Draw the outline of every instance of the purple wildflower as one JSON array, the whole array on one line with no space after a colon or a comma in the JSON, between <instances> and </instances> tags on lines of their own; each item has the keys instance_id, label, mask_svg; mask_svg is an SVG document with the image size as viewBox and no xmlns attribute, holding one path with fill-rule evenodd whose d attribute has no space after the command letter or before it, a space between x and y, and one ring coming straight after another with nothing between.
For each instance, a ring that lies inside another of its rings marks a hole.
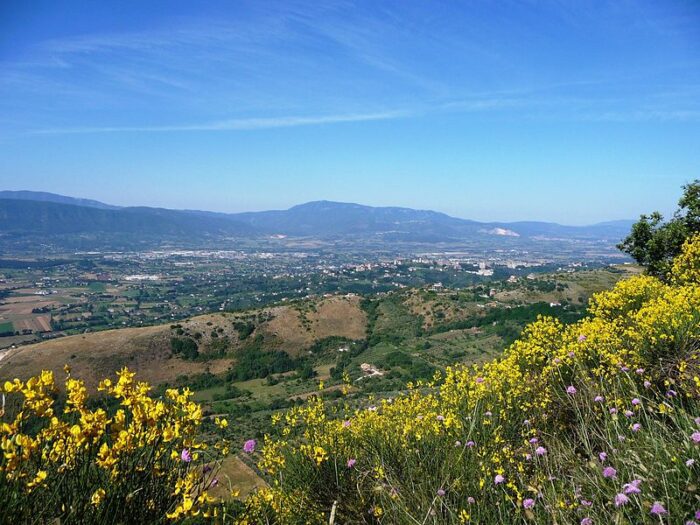
<instances>
[{"instance_id":1,"label":"purple wildflower","mask_svg":"<svg viewBox=\"0 0 700 525\"><path fill-rule=\"evenodd\" d=\"M475 382L479 384L484 382L484 378L482 377L477 377L475 380Z\"/></svg>"},{"instance_id":2,"label":"purple wildflower","mask_svg":"<svg viewBox=\"0 0 700 525\"><path fill-rule=\"evenodd\" d=\"M621 367L621 371L624 372L628 372L630 370L628 366L624 365Z\"/></svg>"},{"instance_id":3,"label":"purple wildflower","mask_svg":"<svg viewBox=\"0 0 700 525\"><path fill-rule=\"evenodd\" d=\"M637 406L641 404L641 400L637 398L633 398L635 399L632 399L632 405Z\"/></svg>"},{"instance_id":4,"label":"purple wildflower","mask_svg":"<svg viewBox=\"0 0 700 525\"><path fill-rule=\"evenodd\" d=\"M438 421L444 421L444 419L445 419L443 415L438 415L437 418Z\"/></svg>"},{"instance_id":5,"label":"purple wildflower","mask_svg":"<svg viewBox=\"0 0 700 525\"><path fill-rule=\"evenodd\" d=\"M586 340L586 336L582 334L578 336L578 341L581 342L585 341Z\"/></svg>"},{"instance_id":6,"label":"purple wildflower","mask_svg":"<svg viewBox=\"0 0 700 525\"><path fill-rule=\"evenodd\" d=\"M581 505L585 507L589 507L592 506L593 502L589 500L581 499L583 500L580 500Z\"/></svg>"},{"instance_id":7,"label":"purple wildflower","mask_svg":"<svg viewBox=\"0 0 700 525\"><path fill-rule=\"evenodd\" d=\"M615 496L614 500L615 506L618 507L624 505L629 502L629 498L624 494L623 493L619 493Z\"/></svg>"},{"instance_id":8,"label":"purple wildflower","mask_svg":"<svg viewBox=\"0 0 700 525\"><path fill-rule=\"evenodd\" d=\"M605 462L608 456L606 452L600 452L599 454L599 458L600 462Z\"/></svg>"},{"instance_id":9,"label":"purple wildflower","mask_svg":"<svg viewBox=\"0 0 700 525\"><path fill-rule=\"evenodd\" d=\"M501 475L499 474L495 476L494 480L494 484L498 485L499 484L503 483L505 480L505 478Z\"/></svg>"},{"instance_id":10,"label":"purple wildflower","mask_svg":"<svg viewBox=\"0 0 700 525\"><path fill-rule=\"evenodd\" d=\"M467 503L469 504L473 504L475 503L475 499L471 496L467 498Z\"/></svg>"},{"instance_id":11,"label":"purple wildflower","mask_svg":"<svg viewBox=\"0 0 700 525\"><path fill-rule=\"evenodd\" d=\"M604 401L604 397L600 395L596 395L594 399L594 402L600 403Z\"/></svg>"},{"instance_id":12,"label":"purple wildflower","mask_svg":"<svg viewBox=\"0 0 700 525\"><path fill-rule=\"evenodd\" d=\"M533 445L538 443L538 438L536 437L534 437L529 440L529 442Z\"/></svg>"},{"instance_id":13,"label":"purple wildflower","mask_svg":"<svg viewBox=\"0 0 700 525\"><path fill-rule=\"evenodd\" d=\"M613 479L617 477L617 473L616 469L611 466L608 466L603 469L603 477Z\"/></svg>"},{"instance_id":14,"label":"purple wildflower","mask_svg":"<svg viewBox=\"0 0 700 525\"><path fill-rule=\"evenodd\" d=\"M653 505L652 506L650 513L654 515L660 516L661 515L667 514L667 510L664 507L661 502L655 501Z\"/></svg>"},{"instance_id":15,"label":"purple wildflower","mask_svg":"<svg viewBox=\"0 0 700 525\"><path fill-rule=\"evenodd\" d=\"M625 410L624 413L624 414L627 418L631 418L634 414L633 412L629 410Z\"/></svg>"},{"instance_id":16,"label":"purple wildflower","mask_svg":"<svg viewBox=\"0 0 700 525\"><path fill-rule=\"evenodd\" d=\"M243 448L244 452L251 454L255 451L256 444L257 444L256 440L252 439L245 441Z\"/></svg>"},{"instance_id":17,"label":"purple wildflower","mask_svg":"<svg viewBox=\"0 0 700 525\"><path fill-rule=\"evenodd\" d=\"M635 372L637 373L635 374L641 375L646 371L642 368L637 368Z\"/></svg>"},{"instance_id":18,"label":"purple wildflower","mask_svg":"<svg viewBox=\"0 0 700 525\"><path fill-rule=\"evenodd\" d=\"M466 444L467 447L471 448L475 446L475 442L470 440Z\"/></svg>"},{"instance_id":19,"label":"purple wildflower","mask_svg":"<svg viewBox=\"0 0 700 525\"><path fill-rule=\"evenodd\" d=\"M547 453L547 449L544 447L540 446L536 448L535 453L539 456L543 456Z\"/></svg>"},{"instance_id":20,"label":"purple wildflower","mask_svg":"<svg viewBox=\"0 0 700 525\"><path fill-rule=\"evenodd\" d=\"M691 435L691 439L696 443L700 443L700 432L697 432L697 431L692 434Z\"/></svg>"},{"instance_id":21,"label":"purple wildflower","mask_svg":"<svg viewBox=\"0 0 700 525\"><path fill-rule=\"evenodd\" d=\"M181 460L184 462L188 463L192 461L192 456L190 452L187 448L184 448L181 453Z\"/></svg>"},{"instance_id":22,"label":"purple wildflower","mask_svg":"<svg viewBox=\"0 0 700 525\"><path fill-rule=\"evenodd\" d=\"M533 508L535 504L535 500L531 498L526 498L528 499L523 500L522 504L524 509L529 509Z\"/></svg>"},{"instance_id":23,"label":"purple wildflower","mask_svg":"<svg viewBox=\"0 0 700 525\"><path fill-rule=\"evenodd\" d=\"M694 465L695 461L694 459L688 459L685 463L686 466L688 467L692 467Z\"/></svg>"},{"instance_id":24,"label":"purple wildflower","mask_svg":"<svg viewBox=\"0 0 700 525\"><path fill-rule=\"evenodd\" d=\"M574 395L577 393L577 389L572 385L569 385L566 390L566 392L570 395Z\"/></svg>"},{"instance_id":25,"label":"purple wildflower","mask_svg":"<svg viewBox=\"0 0 700 525\"><path fill-rule=\"evenodd\" d=\"M623 486L623 490L624 494L637 494L641 493L641 489L639 487L640 483L641 485L641 480L637 479L636 479L631 482L624 485Z\"/></svg>"},{"instance_id":26,"label":"purple wildflower","mask_svg":"<svg viewBox=\"0 0 700 525\"><path fill-rule=\"evenodd\" d=\"M649 389L652 385L651 381L645 380L643 384L645 388Z\"/></svg>"},{"instance_id":27,"label":"purple wildflower","mask_svg":"<svg viewBox=\"0 0 700 525\"><path fill-rule=\"evenodd\" d=\"M350 427L351 424L350 420L346 420L344 421L343 422L343 427L345 428Z\"/></svg>"},{"instance_id":28,"label":"purple wildflower","mask_svg":"<svg viewBox=\"0 0 700 525\"><path fill-rule=\"evenodd\" d=\"M616 414L617 414L618 410L616 409L618 408L612 407L609 409L609 413L613 415Z\"/></svg>"},{"instance_id":29,"label":"purple wildflower","mask_svg":"<svg viewBox=\"0 0 700 525\"><path fill-rule=\"evenodd\" d=\"M347 468L353 468L356 463L356 459L352 458L349 458L347 462Z\"/></svg>"},{"instance_id":30,"label":"purple wildflower","mask_svg":"<svg viewBox=\"0 0 700 525\"><path fill-rule=\"evenodd\" d=\"M634 423L631 428L633 432L639 432L641 429L641 424L639 423Z\"/></svg>"},{"instance_id":31,"label":"purple wildflower","mask_svg":"<svg viewBox=\"0 0 700 525\"><path fill-rule=\"evenodd\" d=\"M441 488L437 490L437 494L440 498L441 497L445 496L445 490Z\"/></svg>"},{"instance_id":32,"label":"purple wildflower","mask_svg":"<svg viewBox=\"0 0 700 525\"><path fill-rule=\"evenodd\" d=\"M700 417L696 417L694 420L695 424L700 426Z\"/></svg>"},{"instance_id":33,"label":"purple wildflower","mask_svg":"<svg viewBox=\"0 0 700 525\"><path fill-rule=\"evenodd\" d=\"M593 525L593 519L589 517L586 517L581 520L580 525Z\"/></svg>"}]
</instances>

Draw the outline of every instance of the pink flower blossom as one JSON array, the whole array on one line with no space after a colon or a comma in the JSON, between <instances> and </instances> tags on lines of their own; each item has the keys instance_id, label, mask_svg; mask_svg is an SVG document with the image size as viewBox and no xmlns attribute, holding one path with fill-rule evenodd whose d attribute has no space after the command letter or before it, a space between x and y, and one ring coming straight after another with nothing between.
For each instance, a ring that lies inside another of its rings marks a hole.
<instances>
[{"instance_id":1,"label":"pink flower blossom","mask_svg":"<svg viewBox=\"0 0 700 525\"><path fill-rule=\"evenodd\" d=\"M577 393L577 389L572 385L569 385L566 390L566 392L570 395L574 395Z\"/></svg>"},{"instance_id":2,"label":"pink flower blossom","mask_svg":"<svg viewBox=\"0 0 700 525\"><path fill-rule=\"evenodd\" d=\"M582 334L578 336L578 341L581 342L585 341L586 340L586 336Z\"/></svg>"},{"instance_id":3,"label":"pink flower blossom","mask_svg":"<svg viewBox=\"0 0 700 525\"><path fill-rule=\"evenodd\" d=\"M347 468L353 468L356 463L356 459L352 458L351 458L347 460Z\"/></svg>"},{"instance_id":4,"label":"pink flower blossom","mask_svg":"<svg viewBox=\"0 0 700 525\"><path fill-rule=\"evenodd\" d=\"M441 497L445 496L445 490L441 488L437 490L437 494L440 498Z\"/></svg>"},{"instance_id":5,"label":"pink flower blossom","mask_svg":"<svg viewBox=\"0 0 700 525\"><path fill-rule=\"evenodd\" d=\"M688 467L692 467L694 465L695 461L694 459L688 459L685 463L686 466Z\"/></svg>"},{"instance_id":6,"label":"pink flower blossom","mask_svg":"<svg viewBox=\"0 0 700 525\"><path fill-rule=\"evenodd\" d=\"M631 428L633 432L639 432L641 429L641 424L639 423L634 423Z\"/></svg>"},{"instance_id":7,"label":"pink flower blossom","mask_svg":"<svg viewBox=\"0 0 700 525\"><path fill-rule=\"evenodd\" d=\"M667 510L664 507L661 502L655 501L652 506L650 513L654 515L660 516L661 515L667 514Z\"/></svg>"},{"instance_id":8,"label":"pink flower blossom","mask_svg":"<svg viewBox=\"0 0 700 525\"><path fill-rule=\"evenodd\" d=\"M181 453L181 460L184 462L188 463L192 461L192 456L190 452L187 448L184 448Z\"/></svg>"},{"instance_id":9,"label":"pink flower blossom","mask_svg":"<svg viewBox=\"0 0 700 525\"><path fill-rule=\"evenodd\" d=\"M651 381L645 380L643 384L645 388L649 389L652 385Z\"/></svg>"},{"instance_id":10,"label":"pink flower blossom","mask_svg":"<svg viewBox=\"0 0 700 525\"><path fill-rule=\"evenodd\" d=\"M697 431L692 434L691 435L691 439L696 443L700 443L700 432L697 432Z\"/></svg>"},{"instance_id":11,"label":"pink flower blossom","mask_svg":"<svg viewBox=\"0 0 700 525\"><path fill-rule=\"evenodd\" d=\"M635 399L632 399L632 405L637 406L641 404L641 400L637 398L633 398Z\"/></svg>"},{"instance_id":12,"label":"pink flower blossom","mask_svg":"<svg viewBox=\"0 0 700 525\"><path fill-rule=\"evenodd\" d=\"M245 441L243 448L244 452L251 454L255 451L256 444L257 444L256 440L252 439Z\"/></svg>"},{"instance_id":13,"label":"pink flower blossom","mask_svg":"<svg viewBox=\"0 0 700 525\"><path fill-rule=\"evenodd\" d=\"M522 504L524 509L530 509L534 507L535 505L535 500L531 498L526 498L528 499L523 500Z\"/></svg>"},{"instance_id":14,"label":"pink flower blossom","mask_svg":"<svg viewBox=\"0 0 700 525\"><path fill-rule=\"evenodd\" d=\"M600 452L599 454L599 458L600 462L605 462L608 456L606 452Z\"/></svg>"},{"instance_id":15,"label":"pink flower blossom","mask_svg":"<svg viewBox=\"0 0 700 525\"><path fill-rule=\"evenodd\" d=\"M548 450L544 447L540 446L536 448L535 452L538 456L542 456L546 455L547 451Z\"/></svg>"},{"instance_id":16,"label":"pink flower blossom","mask_svg":"<svg viewBox=\"0 0 700 525\"><path fill-rule=\"evenodd\" d=\"M600 403L604 401L604 397L600 395L596 395L594 399L594 402Z\"/></svg>"},{"instance_id":17,"label":"pink flower blossom","mask_svg":"<svg viewBox=\"0 0 700 525\"><path fill-rule=\"evenodd\" d=\"M501 475L499 474L495 476L494 480L494 484L498 485L499 484L503 483L505 480L505 478Z\"/></svg>"},{"instance_id":18,"label":"pink flower blossom","mask_svg":"<svg viewBox=\"0 0 700 525\"><path fill-rule=\"evenodd\" d=\"M471 496L467 498L467 503L469 504L473 504L475 503L475 499Z\"/></svg>"},{"instance_id":19,"label":"pink flower blossom","mask_svg":"<svg viewBox=\"0 0 700 525\"><path fill-rule=\"evenodd\" d=\"M593 519L589 517L586 517L581 520L580 525L593 525Z\"/></svg>"}]
</instances>

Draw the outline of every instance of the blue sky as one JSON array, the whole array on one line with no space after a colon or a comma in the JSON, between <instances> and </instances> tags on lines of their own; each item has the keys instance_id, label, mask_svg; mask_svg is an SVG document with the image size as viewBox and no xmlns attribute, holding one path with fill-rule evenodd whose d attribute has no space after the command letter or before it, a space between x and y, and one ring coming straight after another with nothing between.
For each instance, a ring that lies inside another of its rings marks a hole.
<instances>
[{"instance_id":1,"label":"blue sky","mask_svg":"<svg viewBox=\"0 0 700 525\"><path fill-rule=\"evenodd\" d=\"M476 220L547 220L575 224L639 216L643 212L674 209L682 184L700 177L700 2L469 1L315 2L70 1L6 0L0 4L0 188L49 191L121 204L236 211L282 208L310 200L325 199L434 209Z\"/></svg>"}]
</instances>

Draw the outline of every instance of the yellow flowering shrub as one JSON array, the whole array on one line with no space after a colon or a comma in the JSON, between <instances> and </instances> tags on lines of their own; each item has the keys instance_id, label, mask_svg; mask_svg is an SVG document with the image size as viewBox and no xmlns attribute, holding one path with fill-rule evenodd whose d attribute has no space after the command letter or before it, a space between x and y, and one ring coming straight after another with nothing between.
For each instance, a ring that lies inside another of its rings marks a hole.
<instances>
[{"instance_id":1,"label":"yellow flowering shrub","mask_svg":"<svg viewBox=\"0 0 700 525\"><path fill-rule=\"evenodd\" d=\"M203 416L201 407L191 399L192 391L169 389L161 398L151 397L149 384L135 381L135 373L123 368L114 380L104 379L97 388L105 396L91 404L84 382L68 375L64 387L64 396L60 395L51 372L45 372L24 382L16 379L0 386L5 408L0 417L0 501L7 516L32 516L36 522L125 523L144 523L195 516L208 509L214 500L207 494L216 474L216 460L229 449L224 441L209 444L198 437ZM225 426L225 420L218 420L219 426Z\"/></svg>"}]
</instances>

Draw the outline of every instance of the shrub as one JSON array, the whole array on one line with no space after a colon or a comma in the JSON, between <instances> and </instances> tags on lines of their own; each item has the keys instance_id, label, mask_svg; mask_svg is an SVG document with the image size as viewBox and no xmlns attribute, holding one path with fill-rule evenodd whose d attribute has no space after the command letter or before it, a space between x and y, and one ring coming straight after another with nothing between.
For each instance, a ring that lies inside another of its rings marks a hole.
<instances>
[{"instance_id":1,"label":"shrub","mask_svg":"<svg viewBox=\"0 0 700 525\"><path fill-rule=\"evenodd\" d=\"M150 397L148 384L134 381L134 373L123 368L115 381L105 379L98 388L112 402L100 403L111 408L109 413L103 408L89 408L87 391L83 382L68 376L65 382L66 401L62 407L56 402L57 390L52 372L45 372L24 382L17 379L5 383L1 390L7 409L0 412L0 500L2 504L1 522L64 523L155 523L209 512L214 500L207 493L217 474L218 459L229 452L225 440L209 445L197 437L202 421L202 408L192 401L190 391L170 389L160 398ZM216 420L221 428L227 425L226 420Z\"/></svg>"}]
</instances>

